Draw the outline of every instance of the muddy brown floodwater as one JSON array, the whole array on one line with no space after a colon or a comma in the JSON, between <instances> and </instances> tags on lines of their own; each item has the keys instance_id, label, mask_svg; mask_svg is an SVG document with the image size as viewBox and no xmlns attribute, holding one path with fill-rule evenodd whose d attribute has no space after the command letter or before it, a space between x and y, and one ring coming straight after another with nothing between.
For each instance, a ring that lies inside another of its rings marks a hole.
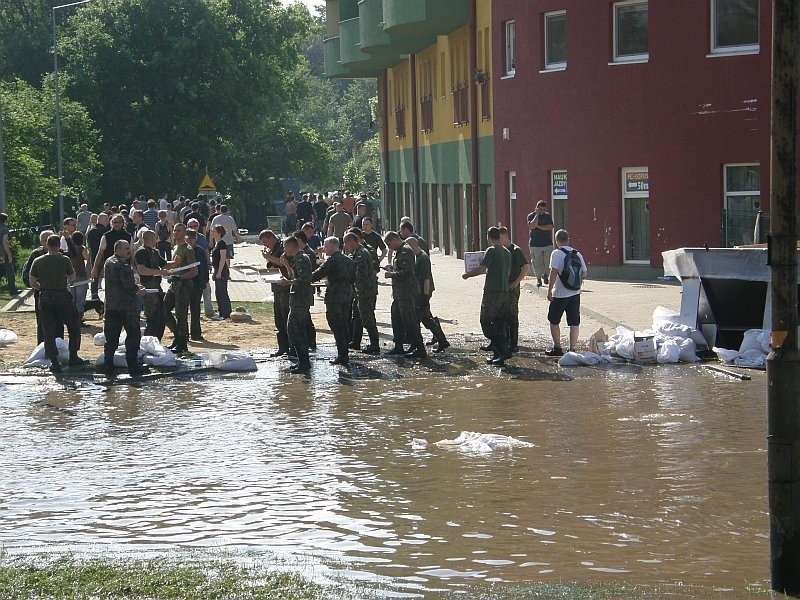
<instances>
[{"instance_id":1,"label":"muddy brown floodwater","mask_svg":"<svg viewBox=\"0 0 800 600\"><path fill-rule=\"evenodd\" d=\"M294 377L266 362L253 375L205 375L192 380L161 380L139 386L99 387L88 381L64 385L29 377L18 384L0 386L0 543L8 553L74 552L162 552L177 548L208 548L268 552L314 565L313 570L412 594L436 589L467 590L477 582L565 582L595 581L700 586L738 596L747 584L768 587L769 551L766 472L765 379L759 372L747 383L715 375L694 366L583 368L564 371L550 381L524 376L537 368L533 358L504 374L479 364L480 357L464 353L421 366L381 359L362 362L347 375L318 359L310 379ZM461 431L504 434L532 443L532 447L477 453L438 448L433 441L456 438ZM424 449L411 447L415 437L432 442Z\"/></svg>"}]
</instances>

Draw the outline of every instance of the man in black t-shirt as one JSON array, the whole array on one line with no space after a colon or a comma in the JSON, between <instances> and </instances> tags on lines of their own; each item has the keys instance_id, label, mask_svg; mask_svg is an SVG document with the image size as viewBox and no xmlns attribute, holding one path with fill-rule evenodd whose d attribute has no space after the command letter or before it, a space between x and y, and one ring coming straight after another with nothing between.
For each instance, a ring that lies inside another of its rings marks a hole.
<instances>
[{"instance_id":1,"label":"man in black t-shirt","mask_svg":"<svg viewBox=\"0 0 800 600\"><path fill-rule=\"evenodd\" d=\"M554 222L552 216L547 210L547 203L540 200L537 204L535 211L530 213L527 218L530 234L530 245L531 265L537 278L537 287L548 284L549 262L553 247L553 232Z\"/></svg>"}]
</instances>

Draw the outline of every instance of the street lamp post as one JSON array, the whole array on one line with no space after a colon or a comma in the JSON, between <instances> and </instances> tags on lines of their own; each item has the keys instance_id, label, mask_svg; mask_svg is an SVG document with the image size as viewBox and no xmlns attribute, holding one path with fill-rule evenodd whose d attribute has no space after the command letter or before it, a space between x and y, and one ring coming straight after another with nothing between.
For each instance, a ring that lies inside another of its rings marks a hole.
<instances>
[{"instance_id":1,"label":"street lamp post","mask_svg":"<svg viewBox=\"0 0 800 600\"><path fill-rule=\"evenodd\" d=\"M6 194L5 181L4 158L4 149L2 123L2 106L0 103L0 212L6 212Z\"/></svg>"},{"instance_id":2,"label":"street lamp post","mask_svg":"<svg viewBox=\"0 0 800 600\"><path fill-rule=\"evenodd\" d=\"M56 137L57 170L58 186L59 190L58 199L58 223L62 222L64 218L63 179L63 169L61 145L61 130L60 107L59 81L58 66L57 31L56 24L56 10L62 9L84 4L92 0L79 0L81 1L60 5L52 6L52 22L53 44L54 68L54 90L55 112Z\"/></svg>"}]
</instances>

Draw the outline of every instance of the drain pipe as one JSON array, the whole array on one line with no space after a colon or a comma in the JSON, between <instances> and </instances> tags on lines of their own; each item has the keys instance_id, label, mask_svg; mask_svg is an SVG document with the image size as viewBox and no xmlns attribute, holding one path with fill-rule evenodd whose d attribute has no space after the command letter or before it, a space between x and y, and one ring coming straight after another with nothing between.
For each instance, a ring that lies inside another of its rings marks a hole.
<instances>
[{"instance_id":1,"label":"drain pipe","mask_svg":"<svg viewBox=\"0 0 800 600\"><path fill-rule=\"evenodd\" d=\"M383 69L378 77L379 109L381 124L380 136L383 167L383 199L381 203L387 214L381 214L382 224L382 228L387 231L390 227L389 223L394 222L396 207L393 211L390 192L391 186L390 172L389 131L389 109L388 86L388 69Z\"/></svg>"},{"instance_id":2,"label":"drain pipe","mask_svg":"<svg viewBox=\"0 0 800 600\"><path fill-rule=\"evenodd\" d=\"M416 228L421 227L422 216L421 212L420 193L419 156L418 100L417 79L416 54L410 54L410 61L411 116L412 138L412 200L414 215L413 213L412 222Z\"/></svg>"},{"instance_id":3,"label":"drain pipe","mask_svg":"<svg viewBox=\"0 0 800 600\"><path fill-rule=\"evenodd\" d=\"M479 165L478 132L477 86L471 74L469 78L470 116L471 160L471 250L476 252L480 247L479 212L479 180L480 174ZM477 73L477 0L469 0L469 52L470 74Z\"/></svg>"}]
</instances>

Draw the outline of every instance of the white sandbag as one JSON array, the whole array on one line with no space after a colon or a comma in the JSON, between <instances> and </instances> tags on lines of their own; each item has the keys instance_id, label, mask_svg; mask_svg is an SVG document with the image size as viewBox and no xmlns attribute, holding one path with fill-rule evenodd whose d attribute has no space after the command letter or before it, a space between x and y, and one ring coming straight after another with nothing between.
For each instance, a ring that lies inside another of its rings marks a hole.
<instances>
[{"instance_id":1,"label":"white sandbag","mask_svg":"<svg viewBox=\"0 0 800 600\"><path fill-rule=\"evenodd\" d=\"M757 348L752 348L740 353L733 361L735 365L746 367L755 367L760 368L766 366L766 361L767 355Z\"/></svg>"},{"instance_id":2,"label":"white sandbag","mask_svg":"<svg viewBox=\"0 0 800 600\"><path fill-rule=\"evenodd\" d=\"M653 313L653 323L662 322L670 322L677 323L680 316L680 314L671 309L661 306L657 306Z\"/></svg>"},{"instance_id":3,"label":"white sandbag","mask_svg":"<svg viewBox=\"0 0 800 600\"><path fill-rule=\"evenodd\" d=\"M617 355L629 360L633 360L635 358L634 347L634 332L621 326L616 328L616 333L609 338L609 343L614 345L609 347L612 353L616 353Z\"/></svg>"},{"instance_id":4,"label":"white sandbag","mask_svg":"<svg viewBox=\"0 0 800 600\"><path fill-rule=\"evenodd\" d=\"M696 352L697 347L695 342L691 339L683 339L678 342L679 352L679 360L682 362L694 363L700 360L697 355Z\"/></svg>"},{"instance_id":5,"label":"white sandbag","mask_svg":"<svg viewBox=\"0 0 800 600\"><path fill-rule=\"evenodd\" d=\"M669 337L690 338L693 331L692 328L682 324L667 321L657 322L659 323L654 322L654 329L663 335Z\"/></svg>"},{"instance_id":6,"label":"white sandbag","mask_svg":"<svg viewBox=\"0 0 800 600\"><path fill-rule=\"evenodd\" d=\"M559 366L565 367L576 366L589 366L599 364L604 359L598 354L587 351L580 352L568 351L558 361Z\"/></svg>"},{"instance_id":7,"label":"white sandbag","mask_svg":"<svg viewBox=\"0 0 800 600\"><path fill-rule=\"evenodd\" d=\"M224 371L237 372L256 371L257 367L256 363L252 356L242 353L227 352L223 353L205 353L201 354L204 363L217 369Z\"/></svg>"},{"instance_id":8,"label":"white sandbag","mask_svg":"<svg viewBox=\"0 0 800 600\"><path fill-rule=\"evenodd\" d=\"M16 333L8 329L0 329L0 347L5 346L12 343L16 343L18 339Z\"/></svg>"},{"instance_id":9,"label":"white sandbag","mask_svg":"<svg viewBox=\"0 0 800 600\"><path fill-rule=\"evenodd\" d=\"M154 336L142 336L140 343L140 350L147 354L156 355L160 355L170 351L162 345L158 338Z\"/></svg>"},{"instance_id":10,"label":"white sandbag","mask_svg":"<svg viewBox=\"0 0 800 600\"><path fill-rule=\"evenodd\" d=\"M739 352L736 350L726 349L717 347L713 347L713 351L721 361L728 364L732 364L737 357L739 356Z\"/></svg>"},{"instance_id":11,"label":"white sandbag","mask_svg":"<svg viewBox=\"0 0 800 600\"><path fill-rule=\"evenodd\" d=\"M143 363L149 366L160 367L174 367L178 363L174 353L167 349L165 353L159 354L147 354L141 359Z\"/></svg>"},{"instance_id":12,"label":"white sandbag","mask_svg":"<svg viewBox=\"0 0 800 600\"><path fill-rule=\"evenodd\" d=\"M49 367L51 363L49 359L45 356L44 343L40 343L34 350L26 361L23 363L23 367ZM61 338L56 338L55 342L58 353L58 359L59 363L66 364L69 359L69 348L67 343Z\"/></svg>"},{"instance_id":13,"label":"white sandbag","mask_svg":"<svg viewBox=\"0 0 800 600\"><path fill-rule=\"evenodd\" d=\"M656 360L659 364L673 364L679 362L680 354L680 349L676 338L671 337L665 339L658 348Z\"/></svg>"},{"instance_id":14,"label":"white sandbag","mask_svg":"<svg viewBox=\"0 0 800 600\"><path fill-rule=\"evenodd\" d=\"M475 453L490 453L495 450L506 450L518 447L534 447L534 444L511 437L497 434L484 434L477 432L462 431L460 435L454 440L442 440L434 443L434 445L441 448L453 449L464 452Z\"/></svg>"},{"instance_id":15,"label":"white sandbag","mask_svg":"<svg viewBox=\"0 0 800 600\"><path fill-rule=\"evenodd\" d=\"M759 349L763 354L767 354L771 351L770 344L770 331L762 329L753 329L745 331L742 343L738 352L743 353L751 349Z\"/></svg>"}]
</instances>

